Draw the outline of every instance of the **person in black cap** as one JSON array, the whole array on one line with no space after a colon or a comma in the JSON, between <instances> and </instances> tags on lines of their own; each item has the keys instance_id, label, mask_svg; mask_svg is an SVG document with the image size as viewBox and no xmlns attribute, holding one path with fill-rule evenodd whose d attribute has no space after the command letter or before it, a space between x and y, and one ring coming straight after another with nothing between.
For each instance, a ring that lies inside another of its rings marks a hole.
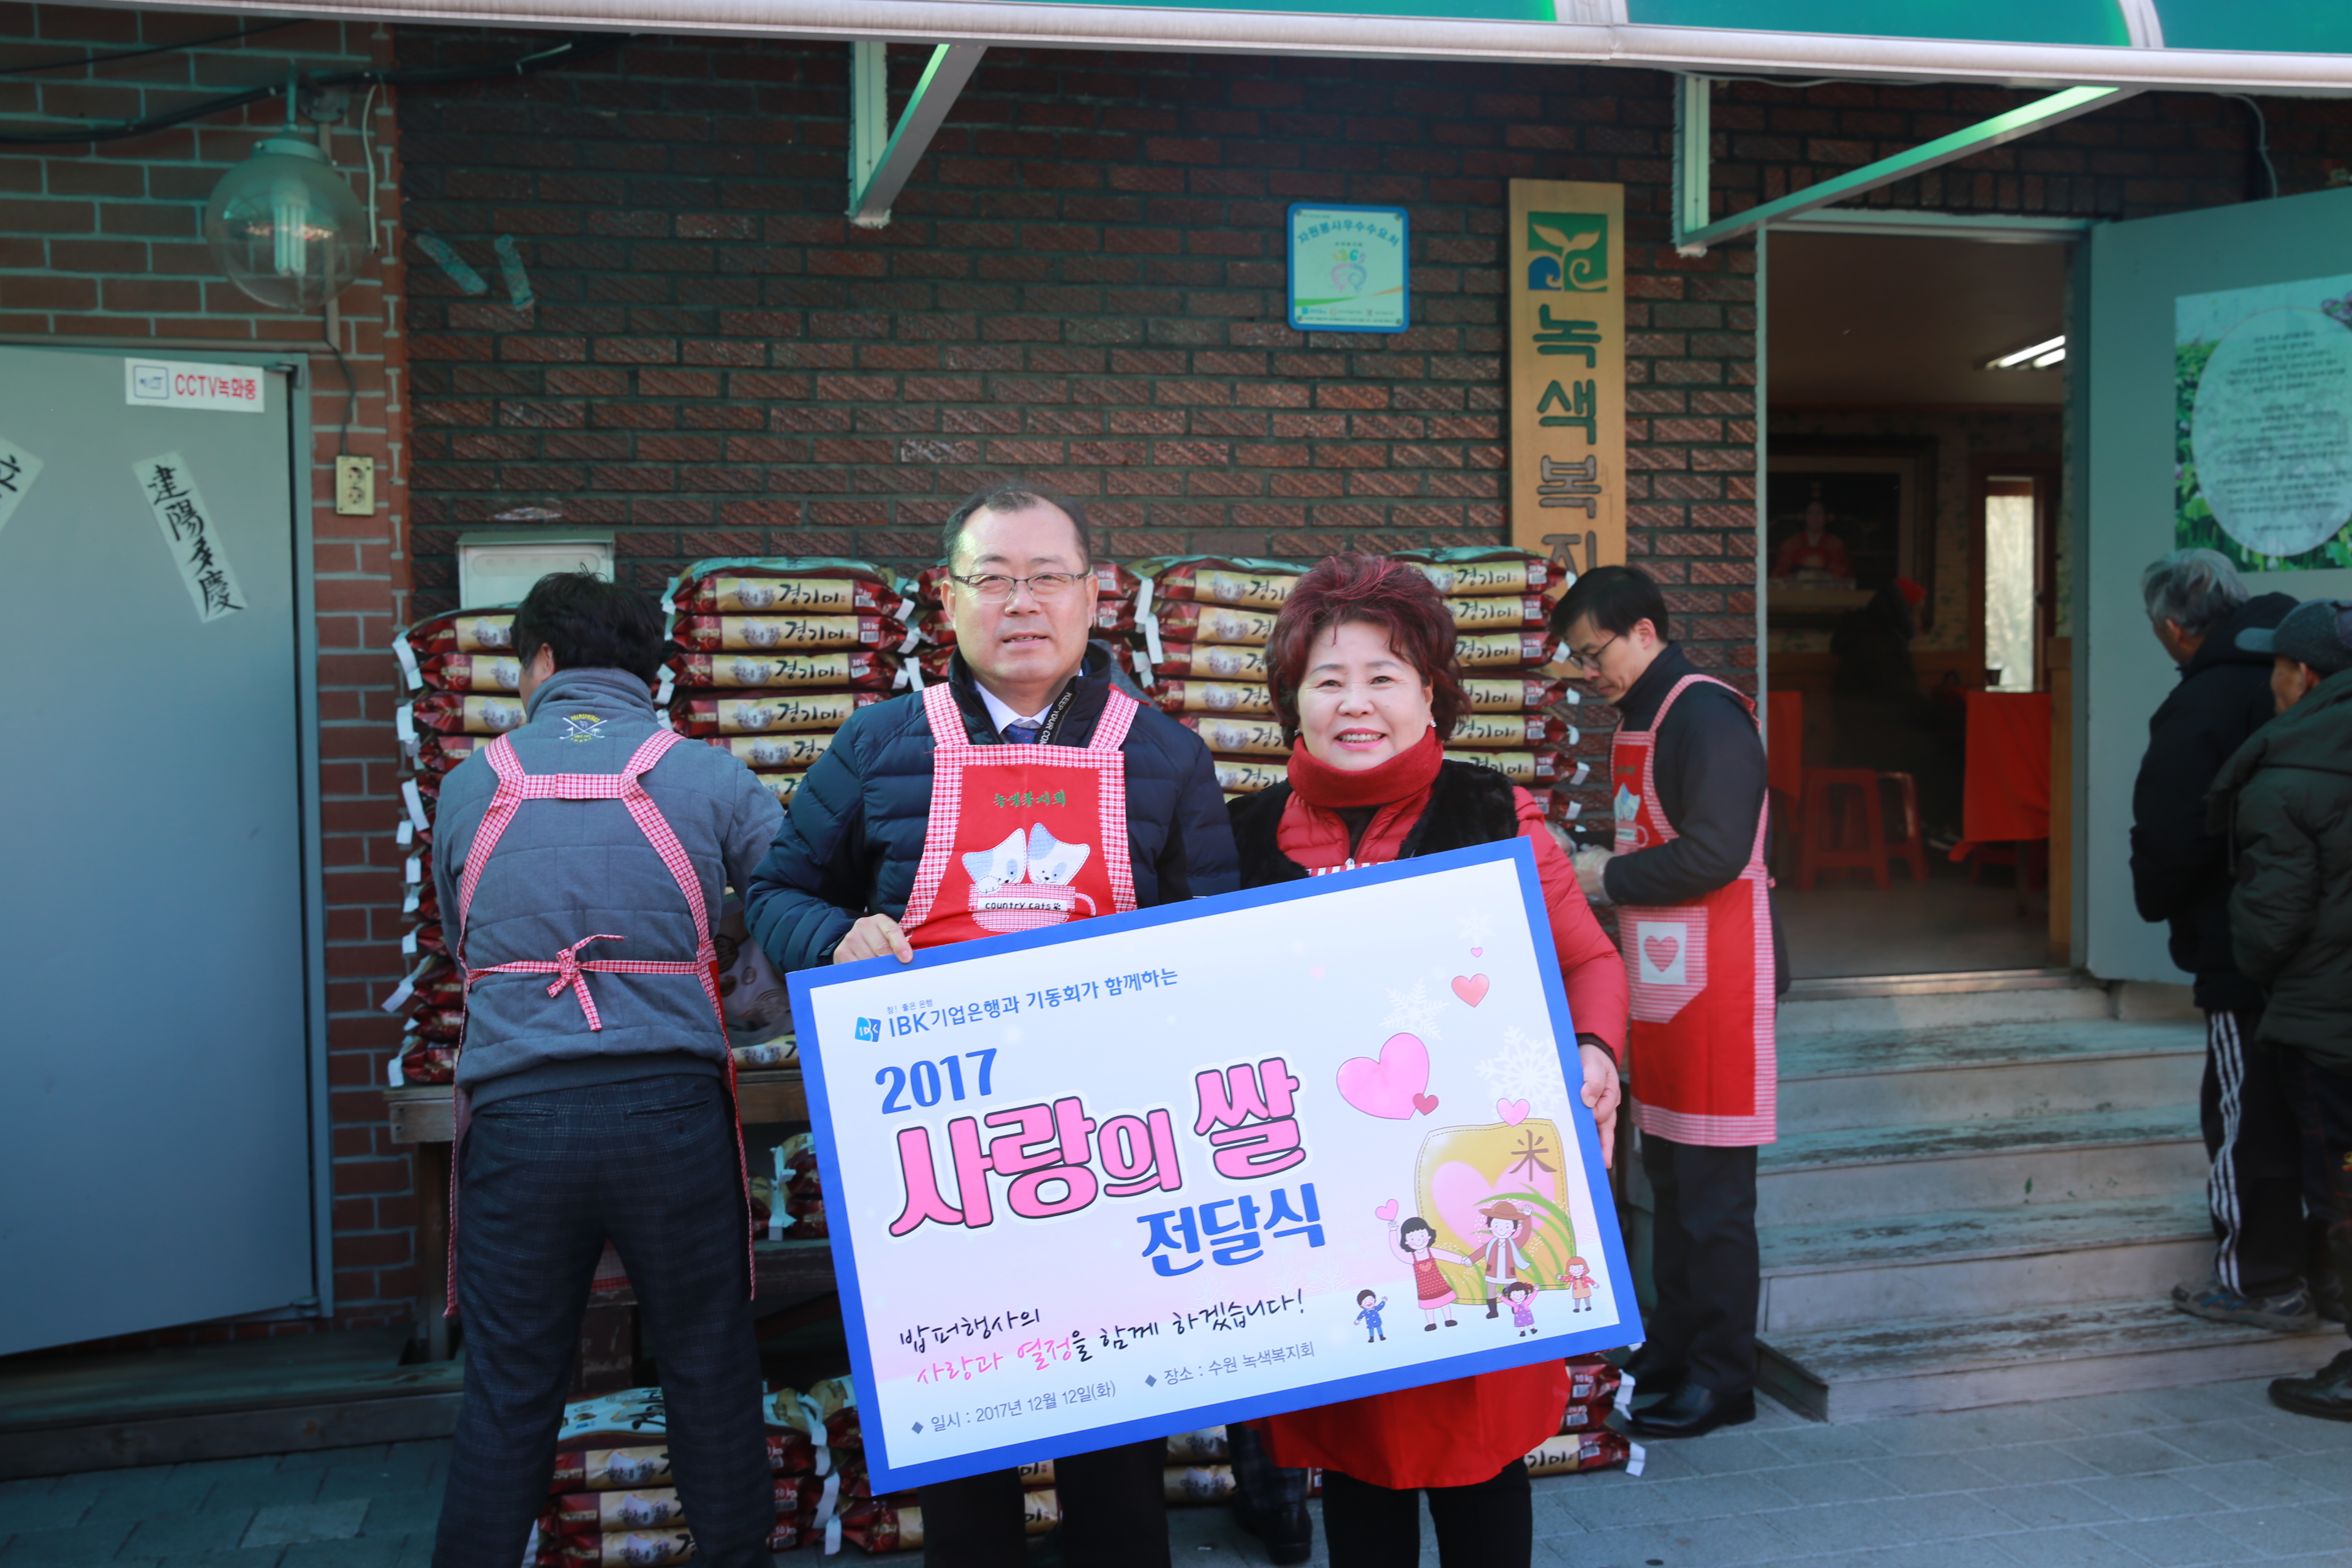
<instances>
[{"instance_id":1,"label":"person in black cap","mask_svg":"<svg viewBox=\"0 0 2352 1568\"><path fill-rule=\"evenodd\" d=\"M2171 960L2194 977L2194 1002L2207 1018L2207 1053L2200 1096L2200 1120L2211 1170L2206 1189L2216 1251L2202 1278L2175 1286L2171 1298L2179 1311L2275 1330L2309 1329L2326 1276L2323 1263L2305 1289L2305 1205L2294 1117L2277 1074L2278 1053L2254 1047L2263 1004L2263 990L2237 969L2232 954L2228 905L2231 884L2223 838L2207 831L2205 797L2221 765L2274 715L2271 655L2240 647L2238 632L2274 626L2296 604L2284 593L2252 597L2231 561L2214 550L2177 550L2151 563L2142 576L2144 602L2156 638L2179 668L2178 682L2149 720L2148 742L2134 787L2129 872L2140 918L2169 924Z\"/></svg>"},{"instance_id":2,"label":"person in black cap","mask_svg":"<svg viewBox=\"0 0 2352 1568\"><path fill-rule=\"evenodd\" d=\"M2276 1050L2302 1140L2326 1173L2328 1258L2340 1283L2352 1284L2352 600L2319 600L2299 605L2273 628L2239 631L2238 647L2273 657L2272 687L2279 714L2225 763L2213 784L2210 825L2229 835L2237 878L2229 907L2237 967L2268 993L2256 1044ZM2274 1380L2268 1390L2273 1402L2292 1412L2352 1421L2352 1349L2310 1377Z\"/></svg>"}]
</instances>

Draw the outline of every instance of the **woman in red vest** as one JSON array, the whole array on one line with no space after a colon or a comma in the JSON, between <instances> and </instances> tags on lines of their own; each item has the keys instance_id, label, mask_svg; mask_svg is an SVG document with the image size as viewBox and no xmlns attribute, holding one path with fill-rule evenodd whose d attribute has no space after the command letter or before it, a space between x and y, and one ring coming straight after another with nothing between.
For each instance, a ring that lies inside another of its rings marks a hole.
<instances>
[{"instance_id":1,"label":"woman in red vest","mask_svg":"<svg viewBox=\"0 0 2352 1568\"><path fill-rule=\"evenodd\" d=\"M1467 706L1454 666L1454 620L1433 586L1414 567L1357 554L1328 558L1303 577L1281 612L1267 649L1274 710L1294 740L1286 783L1232 805L1244 889L1520 836L1532 842L1582 1062L1582 1100L1596 1114L1604 1157L1610 1152L1619 1093L1615 1060L1628 1007L1624 967L1592 916L1538 802L1494 769L1444 759L1443 743ZM1296 1412L1250 1424L1275 1465L1324 1468L1324 1519L1333 1568L1408 1568L1419 1559L1419 1494L1425 1489L1445 1562L1525 1568L1532 1551L1532 1506L1524 1455L1559 1430L1569 1389L1563 1363L1554 1361ZM1304 1508L1290 1521L1244 1514L1267 1539L1277 1563L1305 1561Z\"/></svg>"}]
</instances>

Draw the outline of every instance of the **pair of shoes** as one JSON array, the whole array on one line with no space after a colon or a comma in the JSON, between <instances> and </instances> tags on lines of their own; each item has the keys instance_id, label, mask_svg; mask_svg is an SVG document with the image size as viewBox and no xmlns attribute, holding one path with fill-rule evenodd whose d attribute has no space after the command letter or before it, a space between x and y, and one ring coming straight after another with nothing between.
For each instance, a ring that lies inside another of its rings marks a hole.
<instances>
[{"instance_id":1,"label":"pair of shoes","mask_svg":"<svg viewBox=\"0 0 2352 1568\"><path fill-rule=\"evenodd\" d=\"M1700 1436L1723 1426L1742 1424L1754 1420L1755 1405L1752 1390L1723 1395L1696 1382L1685 1381L1674 1387L1661 1401L1633 1413L1626 1422L1626 1429L1635 1436L1653 1438L1685 1438Z\"/></svg>"},{"instance_id":2,"label":"pair of shoes","mask_svg":"<svg viewBox=\"0 0 2352 1568\"><path fill-rule=\"evenodd\" d=\"M2217 1275L2210 1275L2202 1281L2175 1286L2172 1304L2182 1312L2219 1322L2238 1323L2280 1331L2295 1331L2313 1328L2317 1321L2309 1294L2300 1283L2286 1290L2262 1297L2248 1296L2221 1282Z\"/></svg>"},{"instance_id":3,"label":"pair of shoes","mask_svg":"<svg viewBox=\"0 0 2352 1568\"><path fill-rule=\"evenodd\" d=\"M1305 1563L1313 1553L1313 1521L1303 1500L1287 1504L1265 1514L1249 1508L1237 1497L1232 1508L1236 1523L1244 1530L1264 1541L1271 1562L1283 1565Z\"/></svg>"},{"instance_id":4,"label":"pair of shoes","mask_svg":"<svg viewBox=\"0 0 2352 1568\"><path fill-rule=\"evenodd\" d=\"M1649 1347L1645 1346L1622 1365L1622 1372L1634 1382L1636 1401L1664 1396L1686 1381L1686 1370L1682 1366L1649 1357Z\"/></svg>"},{"instance_id":5,"label":"pair of shoes","mask_svg":"<svg viewBox=\"0 0 2352 1568\"><path fill-rule=\"evenodd\" d=\"M2311 1377L2274 1379L2268 1386L2269 1398L2275 1405L2293 1413L2335 1420L2352 1421L2352 1351L2346 1351Z\"/></svg>"}]
</instances>

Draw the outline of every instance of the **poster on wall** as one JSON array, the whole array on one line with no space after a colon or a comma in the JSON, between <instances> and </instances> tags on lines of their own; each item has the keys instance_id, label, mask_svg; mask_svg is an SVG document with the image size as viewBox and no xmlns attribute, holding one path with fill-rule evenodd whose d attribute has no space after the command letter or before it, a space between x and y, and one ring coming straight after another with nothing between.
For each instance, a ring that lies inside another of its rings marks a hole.
<instances>
[{"instance_id":1,"label":"poster on wall","mask_svg":"<svg viewBox=\"0 0 2352 1568\"><path fill-rule=\"evenodd\" d=\"M1278 887L1026 930L1055 903L1052 878L966 880L974 919L1008 934L790 976L874 1487L879 1492L1199 1427L1518 1366L1638 1341L1642 1332L1590 1110L1529 847L1518 839Z\"/></svg>"},{"instance_id":2,"label":"poster on wall","mask_svg":"<svg viewBox=\"0 0 2352 1568\"><path fill-rule=\"evenodd\" d=\"M2176 298L2176 540L2178 546L2216 549L2250 571L2352 566L2352 274Z\"/></svg>"},{"instance_id":3,"label":"poster on wall","mask_svg":"<svg viewBox=\"0 0 2352 1568\"><path fill-rule=\"evenodd\" d=\"M1522 548L1543 551L1579 573L1625 560L1625 382L1623 188L1622 184L1512 180L1506 282L1509 296L1511 542Z\"/></svg>"},{"instance_id":4,"label":"poster on wall","mask_svg":"<svg viewBox=\"0 0 2352 1568\"><path fill-rule=\"evenodd\" d=\"M1410 221L1406 208L1295 204L1287 209L1288 320L1294 331L1401 333L1410 329Z\"/></svg>"}]
</instances>

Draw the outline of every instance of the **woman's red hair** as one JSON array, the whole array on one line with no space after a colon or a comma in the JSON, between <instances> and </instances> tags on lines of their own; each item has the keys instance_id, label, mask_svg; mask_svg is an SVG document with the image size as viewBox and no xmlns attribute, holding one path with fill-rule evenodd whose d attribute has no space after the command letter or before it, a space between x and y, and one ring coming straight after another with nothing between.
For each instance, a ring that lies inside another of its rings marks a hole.
<instances>
[{"instance_id":1,"label":"woman's red hair","mask_svg":"<svg viewBox=\"0 0 2352 1568\"><path fill-rule=\"evenodd\" d=\"M1295 737L1299 728L1297 697L1313 643L1328 627L1357 622L1382 629L1392 652L1407 661L1431 688L1432 712L1441 742L1449 737L1468 702L1460 684L1455 658L1456 633L1453 616L1427 577L1410 564L1350 552L1327 558L1306 573L1283 605L1267 647L1271 702L1286 734Z\"/></svg>"}]
</instances>

